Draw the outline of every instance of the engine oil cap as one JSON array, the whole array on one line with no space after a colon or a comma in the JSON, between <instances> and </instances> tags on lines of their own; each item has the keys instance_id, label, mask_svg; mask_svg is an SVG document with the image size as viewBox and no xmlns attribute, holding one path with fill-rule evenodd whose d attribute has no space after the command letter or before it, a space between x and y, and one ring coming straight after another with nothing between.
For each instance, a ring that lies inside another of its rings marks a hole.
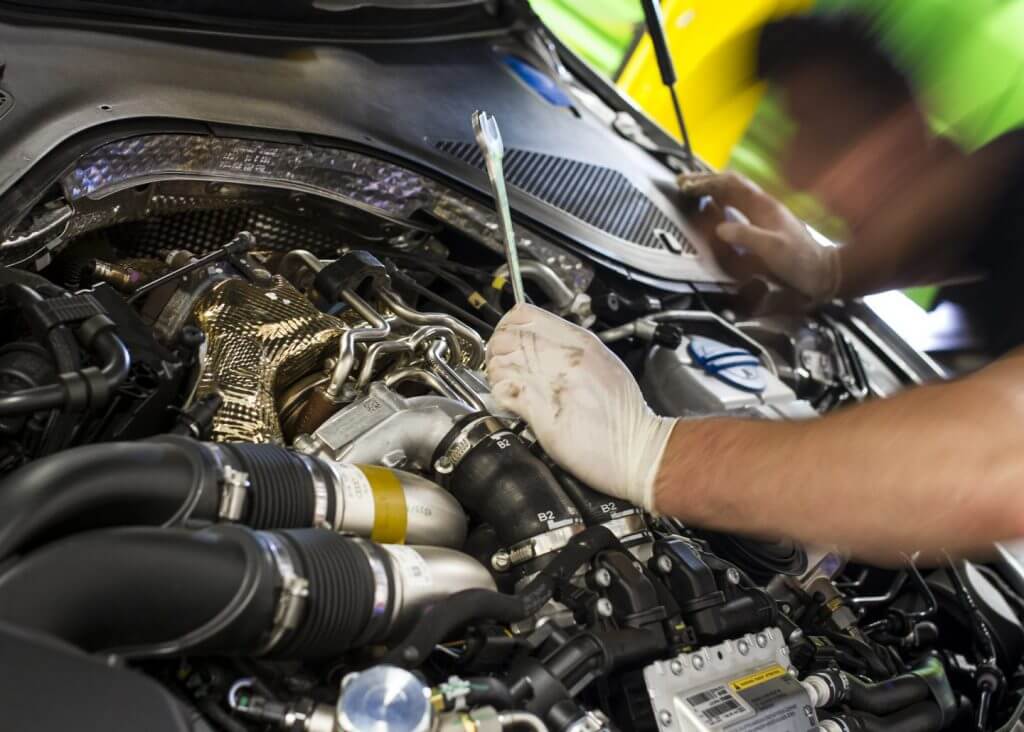
<instances>
[{"instance_id":1,"label":"engine oil cap","mask_svg":"<svg viewBox=\"0 0 1024 732\"><path fill-rule=\"evenodd\" d=\"M698 335L690 337L687 350L695 365L703 369L705 373L735 388L752 393L762 393L768 388L763 373L761 363L757 356L745 349L729 345L707 337Z\"/></svg>"},{"instance_id":2,"label":"engine oil cap","mask_svg":"<svg viewBox=\"0 0 1024 732\"><path fill-rule=\"evenodd\" d=\"M349 676L343 681L342 692L337 705L337 725L346 732L428 732L432 722L432 711L429 688L409 671L395 666L382 664Z\"/></svg>"}]
</instances>

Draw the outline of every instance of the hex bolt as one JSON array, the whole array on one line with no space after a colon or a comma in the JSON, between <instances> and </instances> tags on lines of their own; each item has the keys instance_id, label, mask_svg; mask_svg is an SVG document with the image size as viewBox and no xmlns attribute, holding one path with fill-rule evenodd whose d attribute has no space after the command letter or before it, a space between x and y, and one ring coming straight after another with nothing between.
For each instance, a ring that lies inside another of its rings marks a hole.
<instances>
[{"instance_id":1,"label":"hex bolt","mask_svg":"<svg viewBox=\"0 0 1024 732\"><path fill-rule=\"evenodd\" d=\"M768 640L767 636L763 633L758 633L755 637L755 642L759 648L764 648L768 645Z\"/></svg>"},{"instance_id":2,"label":"hex bolt","mask_svg":"<svg viewBox=\"0 0 1024 732\"><path fill-rule=\"evenodd\" d=\"M659 720L662 726L667 726L671 725L672 721L672 714L668 710L662 709L658 713Z\"/></svg>"},{"instance_id":3,"label":"hex bolt","mask_svg":"<svg viewBox=\"0 0 1024 732\"><path fill-rule=\"evenodd\" d=\"M596 604L596 611L599 616L604 617L610 617L613 615L614 609L611 601L606 598L600 598Z\"/></svg>"},{"instance_id":4,"label":"hex bolt","mask_svg":"<svg viewBox=\"0 0 1024 732\"><path fill-rule=\"evenodd\" d=\"M741 575L738 569L731 567L726 570L725 578L728 582L733 585L739 585L741 581Z\"/></svg>"},{"instance_id":5,"label":"hex bolt","mask_svg":"<svg viewBox=\"0 0 1024 732\"><path fill-rule=\"evenodd\" d=\"M598 587L606 588L610 586L612 582L611 572L604 568L599 568L594 572L593 577L594 582Z\"/></svg>"},{"instance_id":6,"label":"hex bolt","mask_svg":"<svg viewBox=\"0 0 1024 732\"><path fill-rule=\"evenodd\" d=\"M683 674L683 665L681 661L677 659L675 659L670 662L670 669L673 674L677 676Z\"/></svg>"},{"instance_id":7,"label":"hex bolt","mask_svg":"<svg viewBox=\"0 0 1024 732\"><path fill-rule=\"evenodd\" d=\"M667 555L662 555L657 558L656 566L659 571L665 574L670 573L673 567L671 559Z\"/></svg>"},{"instance_id":8,"label":"hex bolt","mask_svg":"<svg viewBox=\"0 0 1024 732\"><path fill-rule=\"evenodd\" d=\"M693 667L695 671L701 671L705 665L705 661L703 657L696 654L691 657L691 662Z\"/></svg>"},{"instance_id":9,"label":"hex bolt","mask_svg":"<svg viewBox=\"0 0 1024 732\"><path fill-rule=\"evenodd\" d=\"M750 650L750 646L748 642L744 639L740 639L737 643L737 649L740 654L744 656L748 654Z\"/></svg>"}]
</instances>

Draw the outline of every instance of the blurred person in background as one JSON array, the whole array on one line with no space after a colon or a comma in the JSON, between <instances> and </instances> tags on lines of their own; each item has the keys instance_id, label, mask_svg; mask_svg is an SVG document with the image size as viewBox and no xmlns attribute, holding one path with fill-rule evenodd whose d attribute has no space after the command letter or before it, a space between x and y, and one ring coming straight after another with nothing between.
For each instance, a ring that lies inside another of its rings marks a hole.
<instances>
[{"instance_id":1,"label":"blurred person in background","mask_svg":"<svg viewBox=\"0 0 1024 732\"><path fill-rule=\"evenodd\" d=\"M838 544L861 558L885 561L900 551L977 551L996 541L1024 535L1024 356L1009 350L1024 341L1024 325L1015 296L1024 289L1024 136L1011 132L970 155L933 131L908 79L879 48L863 25L846 16L785 19L764 29L759 50L758 73L777 87L796 128L785 155L784 174L793 186L811 192L849 225L850 240L840 247L822 246L790 211L751 182L734 173L688 175L679 180L684 198L714 200L711 210L740 212L712 222L709 231L719 262L742 283L755 276L770 278L810 308L834 298L960 278L987 277L988 287L974 314L990 353L1006 355L972 376L910 390L892 398L859 405L817 420L785 423L722 418L682 421L653 415L626 366L591 334L535 307L517 307L505 317L489 344L488 372L499 404L525 418L547 452L595 488L687 522L728 531L781 532L802 542Z\"/></svg>"}]
</instances>

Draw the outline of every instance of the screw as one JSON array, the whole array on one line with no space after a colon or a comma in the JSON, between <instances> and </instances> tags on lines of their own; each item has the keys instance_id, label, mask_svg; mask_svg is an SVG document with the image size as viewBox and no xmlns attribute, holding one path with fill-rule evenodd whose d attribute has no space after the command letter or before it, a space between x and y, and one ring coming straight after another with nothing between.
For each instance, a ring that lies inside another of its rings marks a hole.
<instances>
[{"instance_id":1,"label":"screw","mask_svg":"<svg viewBox=\"0 0 1024 732\"><path fill-rule=\"evenodd\" d=\"M509 568L511 561L510 554L505 550L503 549L496 552L491 559L491 566L495 571L502 572Z\"/></svg>"},{"instance_id":2,"label":"screw","mask_svg":"<svg viewBox=\"0 0 1024 732\"><path fill-rule=\"evenodd\" d=\"M737 648L738 652L742 655L747 655L750 650L750 644L745 640L742 639L737 642Z\"/></svg>"},{"instance_id":3,"label":"screw","mask_svg":"<svg viewBox=\"0 0 1024 732\"><path fill-rule=\"evenodd\" d=\"M741 581L741 576L739 570L733 567L727 569L725 577L728 582L733 585L739 585Z\"/></svg>"},{"instance_id":4,"label":"screw","mask_svg":"<svg viewBox=\"0 0 1024 732\"><path fill-rule=\"evenodd\" d=\"M789 615L792 610L791 606L787 603L783 603L780 605L780 609L784 614Z\"/></svg>"},{"instance_id":5,"label":"screw","mask_svg":"<svg viewBox=\"0 0 1024 732\"><path fill-rule=\"evenodd\" d=\"M755 642L759 648L764 648L768 645L768 640L767 636L763 633L758 633L755 637Z\"/></svg>"},{"instance_id":6,"label":"screw","mask_svg":"<svg viewBox=\"0 0 1024 732\"><path fill-rule=\"evenodd\" d=\"M695 671L701 671L705 664L704 658L702 656L694 654L691 658L692 665Z\"/></svg>"},{"instance_id":7,"label":"screw","mask_svg":"<svg viewBox=\"0 0 1024 732\"><path fill-rule=\"evenodd\" d=\"M672 714L667 710L659 710L659 715L658 715L660 723L664 726L669 726L672 722Z\"/></svg>"},{"instance_id":8,"label":"screw","mask_svg":"<svg viewBox=\"0 0 1024 732\"><path fill-rule=\"evenodd\" d=\"M673 567L671 559L665 555L660 555L656 562L656 566L659 571L665 574L670 573Z\"/></svg>"},{"instance_id":9,"label":"screw","mask_svg":"<svg viewBox=\"0 0 1024 732\"><path fill-rule=\"evenodd\" d=\"M610 586L612 582L612 578L610 572L604 568L599 568L594 572L593 579L595 584L600 587L606 588Z\"/></svg>"},{"instance_id":10,"label":"screw","mask_svg":"<svg viewBox=\"0 0 1024 732\"><path fill-rule=\"evenodd\" d=\"M673 674L678 676L682 674L683 670L683 666L682 662L677 659L670 661L670 669Z\"/></svg>"},{"instance_id":11,"label":"screw","mask_svg":"<svg viewBox=\"0 0 1024 732\"><path fill-rule=\"evenodd\" d=\"M606 598L600 598L596 604L596 611L599 616L604 617L612 617L614 610L612 603Z\"/></svg>"}]
</instances>

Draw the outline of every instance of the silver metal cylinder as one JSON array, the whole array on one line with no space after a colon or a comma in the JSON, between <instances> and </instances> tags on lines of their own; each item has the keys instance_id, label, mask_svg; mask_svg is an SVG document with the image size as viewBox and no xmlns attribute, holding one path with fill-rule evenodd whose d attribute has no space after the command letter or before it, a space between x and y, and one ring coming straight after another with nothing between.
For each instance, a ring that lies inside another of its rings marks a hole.
<instances>
[{"instance_id":1,"label":"silver metal cylinder","mask_svg":"<svg viewBox=\"0 0 1024 732\"><path fill-rule=\"evenodd\" d=\"M463 546L467 530L467 517L457 500L449 493L432 481L414 474L372 465L361 465L322 460L332 476L336 509L331 523L334 530L352 533L386 543L407 543L457 548Z\"/></svg>"},{"instance_id":2,"label":"silver metal cylinder","mask_svg":"<svg viewBox=\"0 0 1024 732\"><path fill-rule=\"evenodd\" d=\"M468 589L496 590L496 586L490 572L476 560L463 553L439 547L417 546L381 545L390 558L393 575L394 609L390 625L392 636L406 629L418 618L421 610L428 605L444 600L453 594Z\"/></svg>"}]
</instances>

